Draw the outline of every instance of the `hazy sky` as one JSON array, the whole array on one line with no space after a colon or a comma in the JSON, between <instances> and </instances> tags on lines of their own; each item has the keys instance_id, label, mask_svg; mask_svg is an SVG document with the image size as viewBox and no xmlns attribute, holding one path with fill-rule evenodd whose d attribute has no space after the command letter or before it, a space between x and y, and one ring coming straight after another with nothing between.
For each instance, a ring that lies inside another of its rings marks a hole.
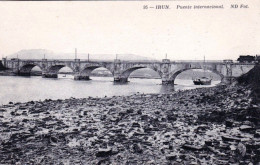
<instances>
[{"instance_id":1,"label":"hazy sky","mask_svg":"<svg viewBox=\"0 0 260 165\"><path fill-rule=\"evenodd\" d=\"M241 54L260 54L260 1L240 1L249 4L250 9L229 9L232 2L228 0L224 10L175 10L177 4L183 5L204 4L223 4L224 1L216 1L186 2L184 1L160 2L72 2L68 1L64 2L0 2L0 56L5 56L16 52L22 49L47 49L56 52L74 52L74 48L78 48L78 52L84 53L101 54L135 54L160 59L164 58L167 52L169 58L176 60L201 60L205 54L207 59L217 60L228 59L228 58L235 59ZM172 10L143 10L143 5L149 5L154 6L157 4L169 4Z\"/></svg>"}]
</instances>

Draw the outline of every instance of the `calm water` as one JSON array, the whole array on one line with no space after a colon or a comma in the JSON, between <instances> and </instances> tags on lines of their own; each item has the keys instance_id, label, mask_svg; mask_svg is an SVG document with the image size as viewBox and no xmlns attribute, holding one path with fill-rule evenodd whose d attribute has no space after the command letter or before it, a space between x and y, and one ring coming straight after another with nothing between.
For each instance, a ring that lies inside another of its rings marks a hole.
<instances>
[{"instance_id":1,"label":"calm water","mask_svg":"<svg viewBox=\"0 0 260 165\"><path fill-rule=\"evenodd\" d=\"M161 85L161 79L141 79L133 78L129 79L130 82L124 85L114 84L112 77L90 77L93 79L90 81L75 81L69 76L64 77L60 74L58 79L49 79L38 77L32 77L0 76L0 104L6 104L10 102L25 102L33 100L38 101L38 100L53 99L64 99L72 97L79 98L89 97L90 96L95 97L99 97L119 95L129 95L137 93L167 93L179 90L196 88L197 87L202 87L193 85L192 80L184 80L176 79L175 82L178 85L172 86L167 86ZM218 81L213 81L211 87L220 82Z\"/></svg>"}]
</instances>

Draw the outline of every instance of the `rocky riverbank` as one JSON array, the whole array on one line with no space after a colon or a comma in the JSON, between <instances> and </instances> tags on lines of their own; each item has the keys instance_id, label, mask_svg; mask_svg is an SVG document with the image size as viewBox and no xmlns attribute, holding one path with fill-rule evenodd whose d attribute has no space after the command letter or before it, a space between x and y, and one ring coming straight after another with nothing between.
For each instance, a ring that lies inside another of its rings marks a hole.
<instances>
[{"instance_id":1,"label":"rocky riverbank","mask_svg":"<svg viewBox=\"0 0 260 165\"><path fill-rule=\"evenodd\" d=\"M252 94L255 88L245 85L234 85L228 86L220 86L209 88L204 88L182 91L169 94L159 94L123 96L99 98L93 98L57 100L34 101L23 103L11 103L0 107L0 164L127 164L259 164L260 160L260 112L259 103Z\"/></svg>"},{"instance_id":2,"label":"rocky riverbank","mask_svg":"<svg viewBox=\"0 0 260 165\"><path fill-rule=\"evenodd\" d=\"M93 98L57 100L46 100L41 102L13 103L0 107L0 132L0 164L166 164L170 163L181 164L235 164L239 163L246 164L255 164L259 163L260 148L259 107L252 103L250 96L251 91L241 86L218 86L218 87L189 90L171 94L136 95L105 98Z\"/></svg>"}]
</instances>

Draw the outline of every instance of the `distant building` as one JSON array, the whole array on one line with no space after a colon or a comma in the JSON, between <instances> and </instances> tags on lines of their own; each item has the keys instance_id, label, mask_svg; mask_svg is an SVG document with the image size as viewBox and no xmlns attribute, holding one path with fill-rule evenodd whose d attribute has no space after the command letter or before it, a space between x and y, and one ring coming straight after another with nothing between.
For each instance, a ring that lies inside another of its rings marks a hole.
<instances>
[{"instance_id":1,"label":"distant building","mask_svg":"<svg viewBox=\"0 0 260 165\"><path fill-rule=\"evenodd\" d=\"M255 56L247 55L240 55L240 57L236 60L239 61L241 63L252 63L256 61L255 57L256 58Z\"/></svg>"}]
</instances>

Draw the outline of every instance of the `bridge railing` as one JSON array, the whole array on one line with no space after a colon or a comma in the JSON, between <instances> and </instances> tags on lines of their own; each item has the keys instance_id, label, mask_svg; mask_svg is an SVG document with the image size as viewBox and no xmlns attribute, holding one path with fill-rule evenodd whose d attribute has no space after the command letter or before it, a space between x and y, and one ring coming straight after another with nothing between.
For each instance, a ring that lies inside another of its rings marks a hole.
<instances>
[{"instance_id":1,"label":"bridge railing","mask_svg":"<svg viewBox=\"0 0 260 165\"><path fill-rule=\"evenodd\" d=\"M14 58L10 59L6 59L9 61L17 60L24 61L32 61L39 62L43 61L56 62L73 62L77 60L77 61L82 62L114 62L114 60L110 60L94 59L27 59ZM137 62L148 63L155 62L159 62L161 61L149 60L151 61L139 60L120 60L120 62L127 62L125 63L130 62L130 63L132 62L136 63Z\"/></svg>"},{"instance_id":2,"label":"bridge railing","mask_svg":"<svg viewBox=\"0 0 260 165\"><path fill-rule=\"evenodd\" d=\"M55 62L53 61L60 62L58 61L65 62L72 62L76 61L85 62L113 62L113 60L102 60L90 59L92 60L84 59L21 59L14 58L10 59L7 59L7 61L12 61L16 60L25 61L35 61L39 62L44 61Z\"/></svg>"},{"instance_id":3,"label":"bridge railing","mask_svg":"<svg viewBox=\"0 0 260 165\"><path fill-rule=\"evenodd\" d=\"M40 62L44 61L53 62L72 62L76 61L81 62L100 63L110 63L114 62L114 60L110 60L92 59L27 59L13 58L11 59L6 59L6 61L29 61ZM127 63L132 64L130 63L141 64L149 64L153 63L157 64L162 63L162 61L154 60L118 60L122 63ZM186 64L198 63L202 63L205 61L201 60L171 60L170 63L173 64L188 63ZM222 64L226 62L223 60L206 60L205 63L218 63L218 64L222 63ZM235 60L230 63L239 64L253 64L251 63L241 63L238 61Z\"/></svg>"},{"instance_id":4,"label":"bridge railing","mask_svg":"<svg viewBox=\"0 0 260 165\"><path fill-rule=\"evenodd\" d=\"M175 62L204 62L204 60L175 60ZM223 62L223 60L205 60L205 63L210 62Z\"/></svg>"}]
</instances>

